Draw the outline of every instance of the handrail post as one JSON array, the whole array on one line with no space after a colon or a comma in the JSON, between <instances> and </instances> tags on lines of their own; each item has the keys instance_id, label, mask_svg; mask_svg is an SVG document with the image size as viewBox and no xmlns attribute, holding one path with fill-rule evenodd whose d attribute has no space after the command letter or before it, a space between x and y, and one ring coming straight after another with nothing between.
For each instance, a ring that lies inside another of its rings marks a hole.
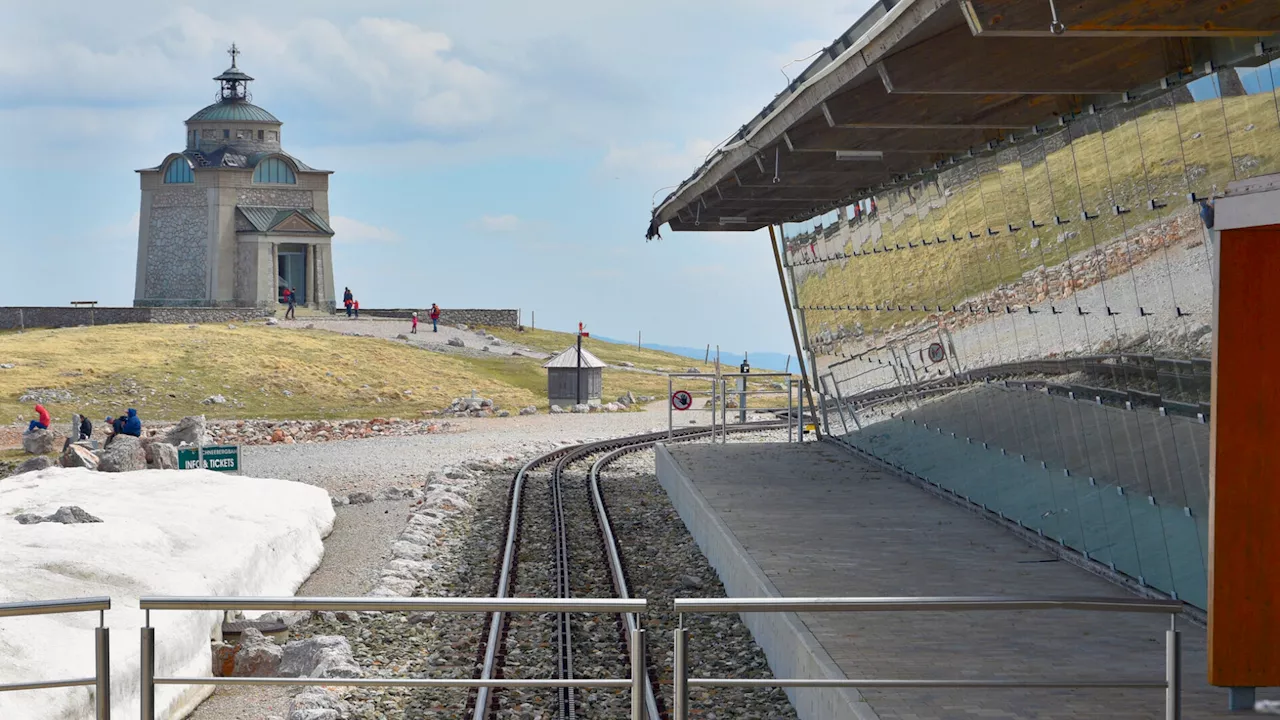
<instances>
[{"instance_id":1,"label":"handrail post","mask_svg":"<svg viewBox=\"0 0 1280 720\"><path fill-rule=\"evenodd\" d=\"M634 634L631 649L631 720L645 720L644 713L645 686L648 681L645 658L645 630L637 629Z\"/></svg>"},{"instance_id":2,"label":"handrail post","mask_svg":"<svg viewBox=\"0 0 1280 720\"><path fill-rule=\"evenodd\" d=\"M110 720L111 711L110 692L111 675L110 670L109 629L101 626L95 629L95 720Z\"/></svg>"},{"instance_id":3,"label":"handrail post","mask_svg":"<svg viewBox=\"0 0 1280 720\"><path fill-rule=\"evenodd\" d=\"M1170 627L1166 632L1166 720L1181 720L1181 681L1182 667L1180 634L1176 626L1177 615L1170 614Z\"/></svg>"},{"instance_id":4,"label":"handrail post","mask_svg":"<svg viewBox=\"0 0 1280 720\"><path fill-rule=\"evenodd\" d=\"M687 682L688 678L687 661L687 630L682 626L674 630L673 677L673 703L672 720L687 720L688 714L688 689Z\"/></svg>"},{"instance_id":5,"label":"handrail post","mask_svg":"<svg viewBox=\"0 0 1280 720\"><path fill-rule=\"evenodd\" d=\"M155 646L154 628L149 625L141 628L140 670L141 694L140 698L141 720L155 720L155 658L154 654Z\"/></svg>"}]
</instances>

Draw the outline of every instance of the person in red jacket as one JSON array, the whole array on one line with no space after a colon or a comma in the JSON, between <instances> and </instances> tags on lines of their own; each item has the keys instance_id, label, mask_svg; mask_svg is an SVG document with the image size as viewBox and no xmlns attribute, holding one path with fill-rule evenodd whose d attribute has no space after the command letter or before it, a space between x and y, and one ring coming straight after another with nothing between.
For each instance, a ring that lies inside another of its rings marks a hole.
<instances>
[{"instance_id":1,"label":"person in red jacket","mask_svg":"<svg viewBox=\"0 0 1280 720\"><path fill-rule=\"evenodd\" d=\"M37 404L33 407L37 415L37 419L31 421L28 428L27 432L31 432L37 429L42 429L47 430L51 423L51 416L45 407L41 404Z\"/></svg>"},{"instance_id":2,"label":"person in red jacket","mask_svg":"<svg viewBox=\"0 0 1280 720\"><path fill-rule=\"evenodd\" d=\"M441 311L437 304L432 304L429 316L433 323L433 332L438 332L438 322L441 315Z\"/></svg>"}]
</instances>

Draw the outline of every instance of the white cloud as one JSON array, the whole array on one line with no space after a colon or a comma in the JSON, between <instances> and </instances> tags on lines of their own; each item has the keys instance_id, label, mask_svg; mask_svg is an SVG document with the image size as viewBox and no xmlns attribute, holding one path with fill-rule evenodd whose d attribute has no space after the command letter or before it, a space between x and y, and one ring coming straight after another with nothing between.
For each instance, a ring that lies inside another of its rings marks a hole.
<instances>
[{"instance_id":1,"label":"white cloud","mask_svg":"<svg viewBox=\"0 0 1280 720\"><path fill-rule=\"evenodd\" d=\"M483 216L478 223L481 229L487 232L512 232L521 228L523 224L520 218L511 214L502 214L504 215Z\"/></svg>"},{"instance_id":2,"label":"white cloud","mask_svg":"<svg viewBox=\"0 0 1280 720\"><path fill-rule=\"evenodd\" d=\"M391 228L375 226L353 219L341 216L332 216L329 221L335 233L333 242L343 244L361 244L394 243L399 242L403 239L400 234Z\"/></svg>"}]
</instances>

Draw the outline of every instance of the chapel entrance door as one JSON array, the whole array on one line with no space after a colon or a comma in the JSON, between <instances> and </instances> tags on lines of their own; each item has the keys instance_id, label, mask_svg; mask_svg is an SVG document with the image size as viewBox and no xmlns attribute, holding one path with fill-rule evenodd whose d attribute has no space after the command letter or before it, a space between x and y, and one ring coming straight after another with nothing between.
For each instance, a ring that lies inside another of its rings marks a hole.
<instances>
[{"instance_id":1,"label":"chapel entrance door","mask_svg":"<svg viewBox=\"0 0 1280 720\"><path fill-rule=\"evenodd\" d=\"M281 304L285 302L283 291L287 288L295 288L297 293L296 303L300 305L305 304L307 300L306 274L306 245L284 245L278 253L277 299Z\"/></svg>"}]
</instances>

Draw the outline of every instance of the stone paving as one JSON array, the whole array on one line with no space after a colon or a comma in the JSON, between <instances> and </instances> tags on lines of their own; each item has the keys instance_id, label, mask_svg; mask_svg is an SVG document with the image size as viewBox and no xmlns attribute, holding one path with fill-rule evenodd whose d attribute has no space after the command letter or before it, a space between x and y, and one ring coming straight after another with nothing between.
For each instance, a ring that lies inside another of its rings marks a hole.
<instances>
[{"instance_id":1,"label":"stone paving","mask_svg":"<svg viewBox=\"0 0 1280 720\"><path fill-rule=\"evenodd\" d=\"M970 595L1127 597L1123 589L1031 546L997 525L829 445L814 443L803 445L674 446L670 450L717 513L783 596L927 596ZM934 614L930 613L808 614L800 617L849 678L1146 679L1163 679L1165 616L1054 612ZM958 718L1010 718L1063 719L1164 718L1162 690L867 689L862 694L883 720L948 720ZM1225 690L1206 685L1206 631L1180 619L1184 656L1184 714L1185 718L1228 718Z\"/></svg>"}]
</instances>

